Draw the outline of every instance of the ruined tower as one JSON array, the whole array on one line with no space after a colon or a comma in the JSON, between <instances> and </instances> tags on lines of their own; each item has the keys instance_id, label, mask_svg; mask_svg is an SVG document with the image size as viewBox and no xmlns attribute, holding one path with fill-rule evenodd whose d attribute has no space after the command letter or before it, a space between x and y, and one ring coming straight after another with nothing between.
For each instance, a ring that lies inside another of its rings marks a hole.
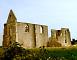
<instances>
[{"instance_id":1,"label":"ruined tower","mask_svg":"<svg viewBox=\"0 0 77 60\"><path fill-rule=\"evenodd\" d=\"M71 44L71 39L70 32L68 28L61 28L61 30L57 30L53 29L51 31L51 41L56 41L56 42L61 44L62 47L66 46L70 46Z\"/></svg>"},{"instance_id":2,"label":"ruined tower","mask_svg":"<svg viewBox=\"0 0 77 60\"><path fill-rule=\"evenodd\" d=\"M62 46L70 46L71 44L71 39L70 32L68 28L63 28L61 29L62 33L62 42L61 40Z\"/></svg>"},{"instance_id":3,"label":"ruined tower","mask_svg":"<svg viewBox=\"0 0 77 60\"><path fill-rule=\"evenodd\" d=\"M12 10L11 9L8 17L7 21L8 22L4 24L4 29L3 42L3 46L6 47L7 47L14 42L19 42L19 43L24 45L21 45L25 48L33 48L38 47L36 48L43 46L47 46L48 36L48 26L36 24L26 23L21 22L17 22L17 20Z\"/></svg>"},{"instance_id":4,"label":"ruined tower","mask_svg":"<svg viewBox=\"0 0 77 60\"><path fill-rule=\"evenodd\" d=\"M16 38L16 21L17 23L16 19L15 15L14 15L12 10L11 9L8 17L7 22L8 23L4 24L4 30L3 41L3 45L4 47L8 47L9 45L10 44L14 42L15 42Z\"/></svg>"}]
</instances>

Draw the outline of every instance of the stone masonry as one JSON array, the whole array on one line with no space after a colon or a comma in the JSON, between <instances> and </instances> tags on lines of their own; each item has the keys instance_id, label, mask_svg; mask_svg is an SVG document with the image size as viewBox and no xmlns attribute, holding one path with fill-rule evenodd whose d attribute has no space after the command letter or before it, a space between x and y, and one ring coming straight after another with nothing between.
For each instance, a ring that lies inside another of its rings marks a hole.
<instances>
[{"instance_id":1,"label":"stone masonry","mask_svg":"<svg viewBox=\"0 0 77 60\"><path fill-rule=\"evenodd\" d=\"M26 48L35 48L36 47L37 48L43 46L47 46L48 34L48 26L36 24L27 23L17 22L17 20L12 10L11 9L8 17L7 22L8 23L4 24L4 30L3 41L3 45L4 47L8 47L11 43L16 42L20 42L18 43L23 44L23 47Z\"/></svg>"},{"instance_id":2,"label":"stone masonry","mask_svg":"<svg viewBox=\"0 0 77 60\"><path fill-rule=\"evenodd\" d=\"M71 45L71 41L70 32L68 28L61 28L61 30L56 30L52 29L51 32L52 33L51 36L51 40L56 40L56 42L60 43L62 47L63 45L63 47L66 46L70 46Z\"/></svg>"},{"instance_id":3,"label":"stone masonry","mask_svg":"<svg viewBox=\"0 0 77 60\"><path fill-rule=\"evenodd\" d=\"M17 22L17 20L12 10L11 9L8 17L7 21L8 22L4 24L4 28L3 41L3 47L7 47L11 44L15 42L19 42L19 43L24 45L21 45L25 48L38 48L43 46L47 47L48 39L48 26L44 25L34 24L29 23ZM65 28L60 29L62 30L56 30L52 29L51 32L51 36L50 41L52 40L53 41L55 40L56 41L55 44L56 44L57 41L61 46L70 46L71 44L70 32L69 29ZM51 44L52 42L48 42Z\"/></svg>"}]
</instances>

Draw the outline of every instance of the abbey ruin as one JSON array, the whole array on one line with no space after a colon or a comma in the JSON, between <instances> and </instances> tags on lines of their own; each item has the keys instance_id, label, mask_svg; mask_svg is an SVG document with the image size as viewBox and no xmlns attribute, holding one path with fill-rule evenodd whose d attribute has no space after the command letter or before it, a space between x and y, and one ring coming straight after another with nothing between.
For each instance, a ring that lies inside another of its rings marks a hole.
<instances>
[{"instance_id":1,"label":"abbey ruin","mask_svg":"<svg viewBox=\"0 0 77 60\"><path fill-rule=\"evenodd\" d=\"M61 28L61 30L57 30L51 29L51 34L52 32L50 39L49 38L49 43L48 43L50 47L55 47L55 44L58 44L56 46L60 47L61 46L71 46L71 41L70 32L68 28Z\"/></svg>"},{"instance_id":2,"label":"abbey ruin","mask_svg":"<svg viewBox=\"0 0 77 60\"><path fill-rule=\"evenodd\" d=\"M37 48L42 46L49 47L58 47L58 45L55 46L55 44L59 44L59 47L66 46L70 46L71 45L71 41L70 32L68 28L63 28L60 30L56 30L52 29L51 32L51 36L49 39L48 34L48 26L44 25L34 24L29 23L17 22L17 20L12 10L11 9L8 17L7 21L8 22L4 24L4 28L3 43L3 47L7 47L11 44L15 42L19 42L19 43L24 45L21 45L25 48Z\"/></svg>"}]
</instances>

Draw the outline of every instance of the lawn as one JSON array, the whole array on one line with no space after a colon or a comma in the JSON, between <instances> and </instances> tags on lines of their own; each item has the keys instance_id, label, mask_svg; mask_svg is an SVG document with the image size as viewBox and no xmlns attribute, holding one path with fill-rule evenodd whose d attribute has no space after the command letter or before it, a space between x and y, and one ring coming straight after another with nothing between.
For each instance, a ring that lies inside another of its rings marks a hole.
<instances>
[{"instance_id":1,"label":"lawn","mask_svg":"<svg viewBox=\"0 0 77 60\"><path fill-rule=\"evenodd\" d=\"M22 50L22 52L20 52L21 50L19 50L17 52L19 51L19 53L16 53L20 55L14 55L14 58L16 58L17 59L18 57L15 57L15 56L19 56L21 60L23 59L23 60L40 60L41 59L41 60L77 60L77 47L58 48L58 47L57 48L51 48L51 47L48 47L48 48L43 48L43 47L42 48L26 49L25 50ZM5 51L4 49L0 48L0 55L2 55L2 53ZM14 49L10 54L12 53L13 54ZM12 49L7 51L11 51ZM24 57L24 59L22 57ZM17 49L16 49L17 50ZM24 52L24 53L23 53ZM7 55L6 55L7 56Z\"/></svg>"}]
</instances>

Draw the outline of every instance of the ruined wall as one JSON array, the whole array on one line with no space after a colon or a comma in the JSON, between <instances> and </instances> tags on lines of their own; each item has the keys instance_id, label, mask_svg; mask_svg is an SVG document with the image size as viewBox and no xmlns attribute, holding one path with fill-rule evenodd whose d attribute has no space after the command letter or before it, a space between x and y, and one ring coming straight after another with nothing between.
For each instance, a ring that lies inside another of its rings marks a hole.
<instances>
[{"instance_id":1,"label":"ruined wall","mask_svg":"<svg viewBox=\"0 0 77 60\"><path fill-rule=\"evenodd\" d=\"M4 47L8 47L9 45L10 44L14 42L15 42L16 38L16 18L13 13L12 10L11 10L8 17L7 22L8 23L4 24L4 28L3 41L3 45Z\"/></svg>"},{"instance_id":2,"label":"ruined wall","mask_svg":"<svg viewBox=\"0 0 77 60\"><path fill-rule=\"evenodd\" d=\"M51 30L51 40L56 40L56 30L52 29Z\"/></svg>"},{"instance_id":3,"label":"ruined wall","mask_svg":"<svg viewBox=\"0 0 77 60\"><path fill-rule=\"evenodd\" d=\"M15 41L17 41L21 44L23 44L23 47L26 48L34 48L35 46L35 41L34 36L35 38L34 33L34 25L29 23L23 23L19 22L21 23L17 23L16 35L16 39L19 39Z\"/></svg>"},{"instance_id":4,"label":"ruined wall","mask_svg":"<svg viewBox=\"0 0 77 60\"><path fill-rule=\"evenodd\" d=\"M19 42L19 43L24 45L21 45L25 48L33 48L38 47L36 48L43 46L47 46L48 38L48 26L36 24L27 23L17 22L16 18L12 10L11 9L8 17L7 22L8 23L4 24L4 28L3 41L3 46L6 47L7 47L14 42ZM56 45L54 45L55 47L58 43L60 47L61 46L70 46L71 45L71 41L70 32L68 28L63 28L60 30L56 30L52 29L51 32L51 36L50 40L53 40L48 42L50 42L51 45L51 43L54 44Z\"/></svg>"},{"instance_id":5,"label":"ruined wall","mask_svg":"<svg viewBox=\"0 0 77 60\"><path fill-rule=\"evenodd\" d=\"M62 34L62 30L56 30L56 38L58 42L62 45L63 41L63 39L61 38L63 38Z\"/></svg>"},{"instance_id":6,"label":"ruined wall","mask_svg":"<svg viewBox=\"0 0 77 60\"><path fill-rule=\"evenodd\" d=\"M9 43L9 38L10 40L9 35L9 29L7 25L8 24L4 24L4 28L3 39L3 47L8 47Z\"/></svg>"},{"instance_id":7,"label":"ruined wall","mask_svg":"<svg viewBox=\"0 0 77 60\"><path fill-rule=\"evenodd\" d=\"M71 45L71 41L70 32L68 28L63 28L60 30L56 30L52 29L51 32L51 40L57 40L55 41L59 43L63 46L70 46Z\"/></svg>"},{"instance_id":8,"label":"ruined wall","mask_svg":"<svg viewBox=\"0 0 77 60\"><path fill-rule=\"evenodd\" d=\"M4 30L3 41L3 45L4 47L8 47L9 45L15 42L19 42L19 43L24 45L21 45L25 48L32 48L44 46L47 46L48 34L48 27L44 25L42 25L27 23L17 22L16 18L12 10L11 9L8 17L7 22L8 23L4 24Z\"/></svg>"},{"instance_id":9,"label":"ruined wall","mask_svg":"<svg viewBox=\"0 0 77 60\"><path fill-rule=\"evenodd\" d=\"M62 42L61 40L62 46L70 46L71 44L71 39L70 32L68 28L63 28L61 29L62 33Z\"/></svg>"},{"instance_id":10,"label":"ruined wall","mask_svg":"<svg viewBox=\"0 0 77 60\"><path fill-rule=\"evenodd\" d=\"M44 25L37 25L36 23L35 27L35 31L36 39L36 47L47 46L48 36L48 27Z\"/></svg>"},{"instance_id":11,"label":"ruined wall","mask_svg":"<svg viewBox=\"0 0 77 60\"><path fill-rule=\"evenodd\" d=\"M48 36L48 27L43 25L32 24L28 23L23 23L19 22L21 23L17 23L16 36L16 41L17 41L22 44L23 44L23 47L28 48L32 48L36 47L47 46ZM26 27L27 25L29 29L27 30L29 31L25 31Z\"/></svg>"}]
</instances>

